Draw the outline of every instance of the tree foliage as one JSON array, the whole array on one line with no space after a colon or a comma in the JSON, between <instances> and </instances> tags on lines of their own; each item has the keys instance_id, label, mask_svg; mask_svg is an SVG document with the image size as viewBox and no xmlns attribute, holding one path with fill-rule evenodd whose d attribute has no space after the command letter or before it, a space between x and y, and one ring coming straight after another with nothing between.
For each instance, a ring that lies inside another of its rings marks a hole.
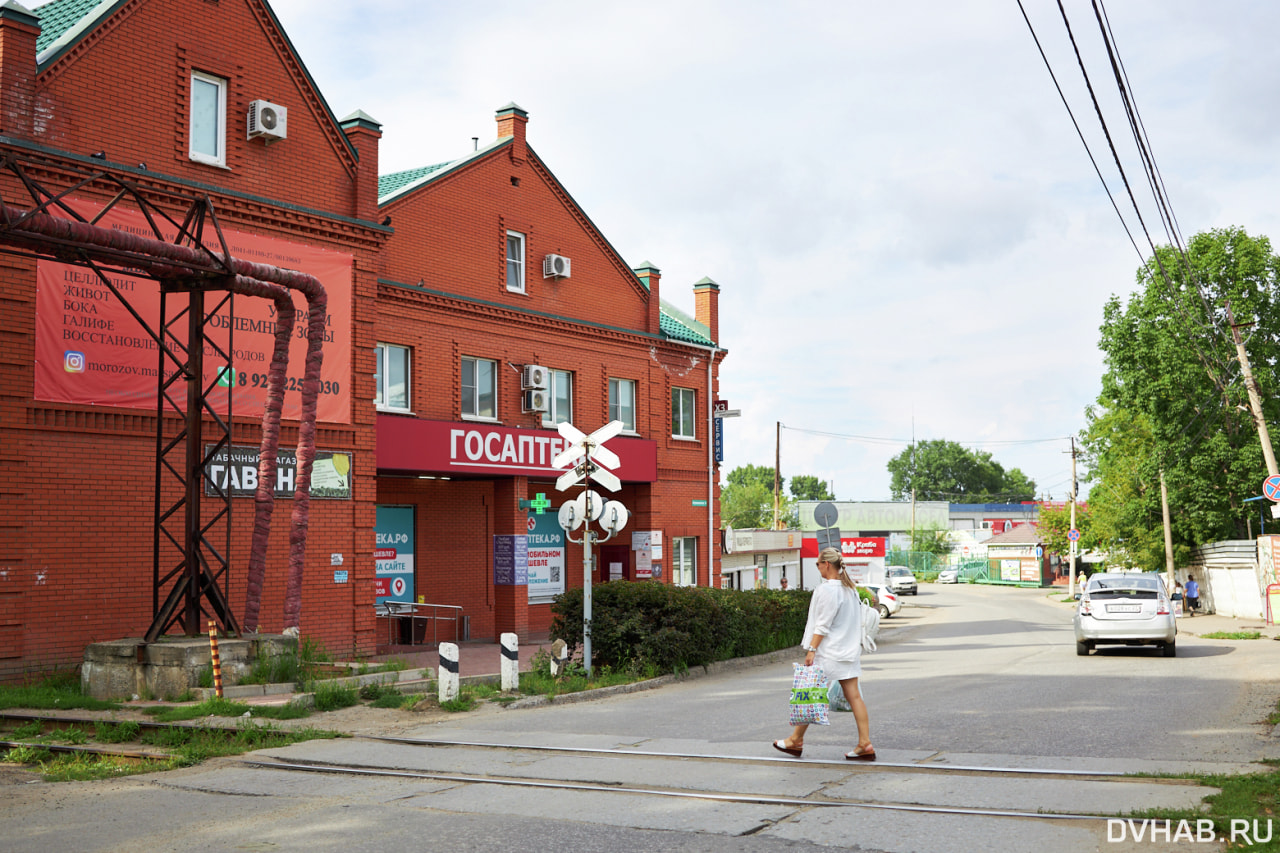
<instances>
[{"instance_id":1,"label":"tree foliage","mask_svg":"<svg viewBox=\"0 0 1280 853\"><path fill-rule=\"evenodd\" d=\"M1035 483L1016 467L1007 471L988 452L971 450L953 441L939 439L922 441L906 449L889 461L887 466L891 477L891 494L896 501L910 499L914 488L916 501L946 501L960 503L1013 503L1033 500L1035 496Z\"/></svg>"},{"instance_id":2,"label":"tree foliage","mask_svg":"<svg viewBox=\"0 0 1280 853\"><path fill-rule=\"evenodd\" d=\"M1107 363L1097 404L1089 409L1082 438L1089 475L1093 535L1099 544L1124 554L1133 565L1153 570L1164 569L1164 547L1161 523L1160 473L1163 469L1169 492L1176 563L1184 564L1190 546L1247 535L1246 518L1253 514L1243 500L1258 494L1266 472L1227 318L1228 301L1238 324L1253 324L1243 332L1268 423L1280 417L1275 366L1280 358L1280 262L1265 237L1251 237L1241 228L1229 228L1200 233L1189 241L1185 258L1170 247L1162 247L1137 271L1138 290L1125 302L1114 295L1105 307L1100 342Z\"/></svg>"},{"instance_id":3,"label":"tree foliage","mask_svg":"<svg viewBox=\"0 0 1280 853\"><path fill-rule=\"evenodd\" d=\"M820 480L815 476L809 475L797 475L792 478L790 489L792 496L798 500L813 501L834 500L834 495L830 491L827 482Z\"/></svg>"}]
</instances>

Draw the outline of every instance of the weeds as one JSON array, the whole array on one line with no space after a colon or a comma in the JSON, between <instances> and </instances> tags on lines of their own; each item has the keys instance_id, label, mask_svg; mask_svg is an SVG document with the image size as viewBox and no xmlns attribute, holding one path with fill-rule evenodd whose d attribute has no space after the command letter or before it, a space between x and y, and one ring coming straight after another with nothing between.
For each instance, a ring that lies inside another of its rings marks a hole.
<instances>
[{"instance_id":1,"label":"weeds","mask_svg":"<svg viewBox=\"0 0 1280 853\"><path fill-rule=\"evenodd\" d=\"M1218 631L1199 635L1199 638L1233 640L1252 640L1262 638L1262 633L1255 631L1244 631L1230 632Z\"/></svg>"},{"instance_id":2,"label":"weeds","mask_svg":"<svg viewBox=\"0 0 1280 853\"><path fill-rule=\"evenodd\" d=\"M44 679L39 683L20 686L0 686L0 709L21 708L41 710L61 709L114 710L120 708L119 703L100 700L85 696L81 692L79 682L69 678L56 676Z\"/></svg>"},{"instance_id":3,"label":"weeds","mask_svg":"<svg viewBox=\"0 0 1280 853\"><path fill-rule=\"evenodd\" d=\"M331 711L356 705L360 700L359 689L322 681L311 685L314 693L314 702L316 711Z\"/></svg>"},{"instance_id":4,"label":"weeds","mask_svg":"<svg viewBox=\"0 0 1280 853\"><path fill-rule=\"evenodd\" d=\"M37 719L20 726L13 731L12 736L14 739L23 740L34 738L40 736L43 731L43 721Z\"/></svg>"},{"instance_id":5,"label":"weeds","mask_svg":"<svg viewBox=\"0 0 1280 853\"><path fill-rule=\"evenodd\" d=\"M1193 774L1182 778L1192 778L1204 785L1220 789L1220 793L1206 796L1203 809L1165 810L1148 810L1135 813L1126 817L1176 821L1185 820L1194 826L1196 820L1208 818L1214 820L1214 834L1221 839L1230 837L1233 821L1248 821L1251 832L1254 820L1268 835L1267 841L1240 847L1258 853L1280 853L1280 836L1268 830L1275 819L1275 813L1280 807L1280 771L1242 775ZM1240 846L1238 840L1234 846Z\"/></svg>"},{"instance_id":6,"label":"weeds","mask_svg":"<svg viewBox=\"0 0 1280 853\"><path fill-rule=\"evenodd\" d=\"M35 765L47 760L53 755L50 751L38 745L24 745L9 749L4 757L5 762L27 765Z\"/></svg>"},{"instance_id":7,"label":"weeds","mask_svg":"<svg viewBox=\"0 0 1280 853\"><path fill-rule=\"evenodd\" d=\"M121 743L128 742L138 739L140 730L139 723L132 721L123 721L119 723L113 723L105 721L100 721L95 724L95 740L102 743Z\"/></svg>"}]
</instances>

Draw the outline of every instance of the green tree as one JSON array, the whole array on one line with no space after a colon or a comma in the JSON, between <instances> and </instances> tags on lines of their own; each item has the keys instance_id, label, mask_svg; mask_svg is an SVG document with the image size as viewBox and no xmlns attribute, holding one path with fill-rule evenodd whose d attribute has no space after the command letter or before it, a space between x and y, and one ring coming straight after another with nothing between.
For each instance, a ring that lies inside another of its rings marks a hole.
<instances>
[{"instance_id":1,"label":"green tree","mask_svg":"<svg viewBox=\"0 0 1280 853\"><path fill-rule=\"evenodd\" d=\"M772 492L759 482L736 485L731 483L721 488L720 511L722 525L735 528L765 528L772 527L774 506Z\"/></svg>"},{"instance_id":2,"label":"green tree","mask_svg":"<svg viewBox=\"0 0 1280 853\"><path fill-rule=\"evenodd\" d=\"M950 553L954 543L947 538L947 530L939 525L932 525L916 529L913 533L912 544L912 551L930 553L938 557L943 557Z\"/></svg>"},{"instance_id":3,"label":"green tree","mask_svg":"<svg viewBox=\"0 0 1280 853\"><path fill-rule=\"evenodd\" d=\"M751 484L758 484L764 486L772 495L775 483L775 469L771 466L746 465L735 468L727 475L727 480L730 486L743 486ZM780 478L779 485L785 490L785 478Z\"/></svg>"},{"instance_id":4,"label":"green tree","mask_svg":"<svg viewBox=\"0 0 1280 853\"><path fill-rule=\"evenodd\" d=\"M1017 468L1007 471L987 452L968 449L953 441L939 439L923 441L906 449L889 461L887 466L891 476L891 494L896 501L910 499L914 487L916 500L935 500L962 503L1012 503L1033 500L1035 496L1035 483Z\"/></svg>"},{"instance_id":5,"label":"green tree","mask_svg":"<svg viewBox=\"0 0 1280 853\"><path fill-rule=\"evenodd\" d=\"M1159 480L1162 469L1168 486L1176 562L1184 563L1187 549L1201 543L1246 536L1252 511L1244 499L1257 495L1266 471L1235 354L1226 311L1229 302L1237 324L1249 324L1246 343L1268 423L1280 419L1280 388L1275 367L1280 359L1280 262L1265 237L1251 237L1241 228L1225 228L1198 234L1188 242L1186 256L1164 246L1137 271L1138 290L1124 302L1114 295L1105 306L1100 342L1107 363L1097 404L1086 412L1087 428L1082 432L1095 538L1124 553L1134 566L1156 570L1164 569Z\"/></svg>"},{"instance_id":6,"label":"green tree","mask_svg":"<svg viewBox=\"0 0 1280 853\"><path fill-rule=\"evenodd\" d=\"M792 495L796 500L812 501L835 500L834 495L830 491L827 482L820 480L815 476L809 475L797 475L792 478L790 489Z\"/></svg>"}]
</instances>

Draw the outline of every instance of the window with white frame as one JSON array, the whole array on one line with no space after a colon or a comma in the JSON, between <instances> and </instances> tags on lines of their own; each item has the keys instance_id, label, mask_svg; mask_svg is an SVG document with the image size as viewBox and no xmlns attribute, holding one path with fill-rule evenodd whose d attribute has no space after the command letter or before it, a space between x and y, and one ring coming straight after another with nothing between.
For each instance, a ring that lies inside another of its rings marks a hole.
<instances>
[{"instance_id":1,"label":"window with white frame","mask_svg":"<svg viewBox=\"0 0 1280 853\"><path fill-rule=\"evenodd\" d=\"M634 380L610 378L608 387L609 401L609 421L617 420L622 422L624 430L630 432L635 432L635 408L636 384Z\"/></svg>"},{"instance_id":2,"label":"window with white frame","mask_svg":"<svg viewBox=\"0 0 1280 853\"><path fill-rule=\"evenodd\" d=\"M550 383L548 391L550 402L550 410L544 414L542 420L544 425L551 426L561 423L572 423L573 411L573 376L571 372L560 370L549 370Z\"/></svg>"},{"instance_id":3,"label":"window with white frame","mask_svg":"<svg viewBox=\"0 0 1280 853\"><path fill-rule=\"evenodd\" d=\"M396 345L379 343L376 348L377 354L377 363L375 377L376 392L375 403L378 408L405 411L410 409L409 391L410 361L410 353L408 348Z\"/></svg>"},{"instance_id":4,"label":"window with white frame","mask_svg":"<svg viewBox=\"0 0 1280 853\"><path fill-rule=\"evenodd\" d=\"M189 155L192 160L225 167L226 161L227 80L203 72L193 71L191 76L189 142Z\"/></svg>"},{"instance_id":5,"label":"window with white frame","mask_svg":"<svg viewBox=\"0 0 1280 853\"><path fill-rule=\"evenodd\" d=\"M525 236L519 232L507 231L506 236L506 269L507 273L506 280L507 290L524 293L525 289Z\"/></svg>"},{"instance_id":6,"label":"window with white frame","mask_svg":"<svg viewBox=\"0 0 1280 853\"><path fill-rule=\"evenodd\" d=\"M696 553L697 537L672 537L672 574L675 585L680 586L697 586Z\"/></svg>"},{"instance_id":7,"label":"window with white frame","mask_svg":"<svg viewBox=\"0 0 1280 853\"><path fill-rule=\"evenodd\" d=\"M496 401L497 397L497 362L492 360L463 356L461 364L461 414L465 417L488 419L497 419Z\"/></svg>"},{"instance_id":8,"label":"window with white frame","mask_svg":"<svg viewBox=\"0 0 1280 853\"><path fill-rule=\"evenodd\" d=\"M672 387L671 403L672 437L684 439L695 439L695 391L690 389Z\"/></svg>"}]
</instances>

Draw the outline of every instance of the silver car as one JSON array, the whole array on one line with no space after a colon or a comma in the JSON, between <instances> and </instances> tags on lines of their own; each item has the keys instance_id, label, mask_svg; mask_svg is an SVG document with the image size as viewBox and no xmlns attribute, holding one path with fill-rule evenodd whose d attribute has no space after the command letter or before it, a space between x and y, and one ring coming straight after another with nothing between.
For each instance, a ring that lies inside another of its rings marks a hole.
<instances>
[{"instance_id":1,"label":"silver car","mask_svg":"<svg viewBox=\"0 0 1280 853\"><path fill-rule=\"evenodd\" d=\"M1101 573L1091 576L1079 600L1073 622L1078 655L1085 656L1098 645L1118 644L1129 645L1154 645L1161 648L1165 657L1176 657L1176 623L1171 602L1159 575L1152 573Z\"/></svg>"}]
</instances>

